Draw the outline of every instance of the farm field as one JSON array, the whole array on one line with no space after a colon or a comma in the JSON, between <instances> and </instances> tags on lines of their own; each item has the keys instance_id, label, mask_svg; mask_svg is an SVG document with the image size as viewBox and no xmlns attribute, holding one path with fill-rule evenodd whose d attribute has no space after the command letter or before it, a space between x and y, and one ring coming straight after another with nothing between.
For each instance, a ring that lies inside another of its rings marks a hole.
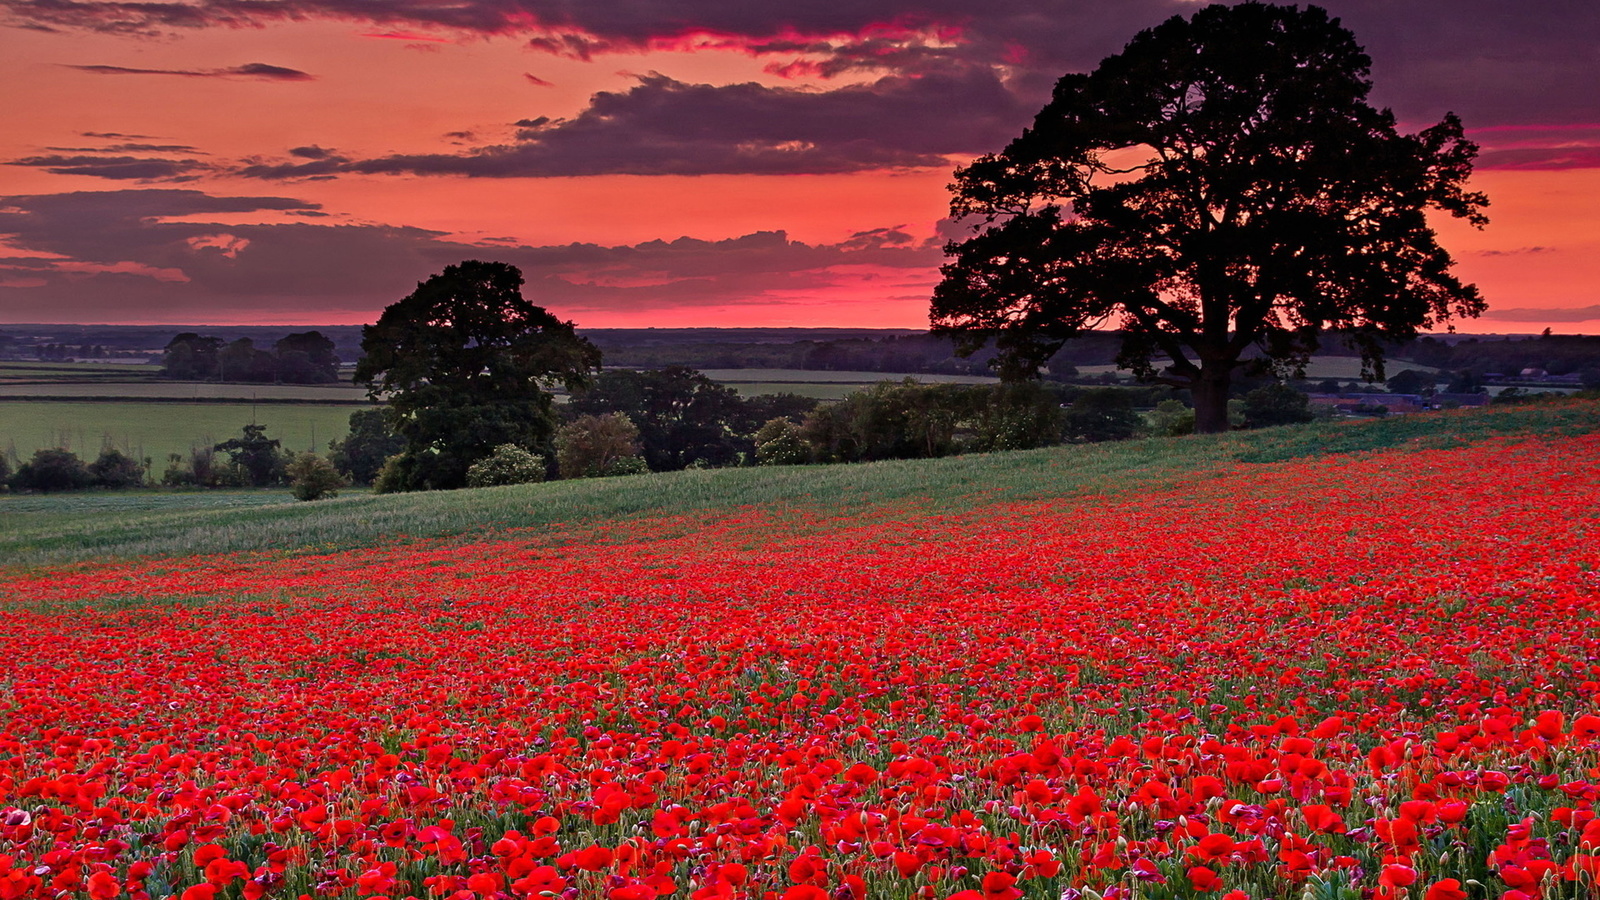
<instances>
[{"instance_id":1,"label":"farm field","mask_svg":"<svg viewBox=\"0 0 1600 900\"><path fill-rule=\"evenodd\" d=\"M299 451L314 448L325 453L328 441L342 437L348 429L349 414L360 406L237 402L43 401L0 401L0 451L13 450L22 459L30 457L35 450L62 446L92 458L107 442L137 458L150 457L156 464L157 478L169 453L187 454L192 446L213 444L238 435L243 426L254 421L267 426L267 435L281 440L285 448Z\"/></svg>"},{"instance_id":2,"label":"farm field","mask_svg":"<svg viewBox=\"0 0 1600 900\"><path fill-rule=\"evenodd\" d=\"M1361 383L1361 360L1357 357L1321 356L1312 358L1306 369L1306 377L1310 380L1336 379ZM1385 374L1390 377L1406 369L1412 369L1424 373L1438 372L1437 368L1399 359L1388 359L1385 368ZM1094 375L1120 372L1115 365L1086 365L1077 367L1081 375ZM1122 375L1128 374L1123 370Z\"/></svg>"},{"instance_id":3,"label":"farm field","mask_svg":"<svg viewBox=\"0 0 1600 900\"><path fill-rule=\"evenodd\" d=\"M763 394L790 393L825 400L838 400L851 393L883 381L900 381L908 377L922 383L987 384L998 383L999 378L979 376L814 370L776 369L704 369L707 377L734 388L746 397Z\"/></svg>"},{"instance_id":4,"label":"farm field","mask_svg":"<svg viewBox=\"0 0 1600 900\"><path fill-rule=\"evenodd\" d=\"M187 489L146 488L109 491L91 491L56 494L22 494L0 498L0 512L4 518L0 533L39 529L67 528L89 521L105 522L135 516L153 529L153 520L169 515L202 512L255 510L265 506L282 506L292 501L283 488L201 488Z\"/></svg>"},{"instance_id":5,"label":"farm field","mask_svg":"<svg viewBox=\"0 0 1600 900\"><path fill-rule=\"evenodd\" d=\"M50 361L24 361L0 360L0 386L22 381L87 382L109 380L128 382L155 378L159 373L158 367L140 363L107 362L101 363Z\"/></svg>"},{"instance_id":6,"label":"farm field","mask_svg":"<svg viewBox=\"0 0 1600 900\"><path fill-rule=\"evenodd\" d=\"M0 399L13 398L215 400L323 402L328 403L368 403L366 390L349 384L308 385L194 382L157 380L129 382L96 379L18 383L0 383Z\"/></svg>"},{"instance_id":7,"label":"farm field","mask_svg":"<svg viewBox=\"0 0 1600 900\"><path fill-rule=\"evenodd\" d=\"M326 448L327 441L344 435L350 411L368 404L365 389L350 385L289 385L164 381L153 378L129 380L139 367L153 374L153 368L91 363L0 363L0 453L9 448L25 459L35 450L64 445L82 452L97 453L108 435L114 445L137 456L163 460L169 452L186 453L192 445L214 443L236 434L252 413L292 449ZM789 392L819 399L837 399L881 380L908 377L901 374L764 369L711 371L706 374L748 395ZM924 382L993 383L998 379L961 376L917 375ZM557 392L558 401L565 402L565 392Z\"/></svg>"},{"instance_id":8,"label":"farm field","mask_svg":"<svg viewBox=\"0 0 1600 900\"><path fill-rule=\"evenodd\" d=\"M0 885L9 899L370 897L841 900L845 898L1365 898L1589 897L1600 862L1594 771L1600 767L1600 467L1593 402L1145 443L1144 456L1097 457L1083 448L881 467L804 467L789 475L778 503L718 471L464 492L449 498L355 498L299 507L327 517L393 514L413 538L350 531L275 532L257 552L33 563L0 580L0 651L8 661L0 707ZM483 503L482 519L560 496L558 489L647 493L629 514L568 494L562 517L420 541L430 502ZM212 529L216 548L240 511L192 511Z\"/></svg>"}]
</instances>

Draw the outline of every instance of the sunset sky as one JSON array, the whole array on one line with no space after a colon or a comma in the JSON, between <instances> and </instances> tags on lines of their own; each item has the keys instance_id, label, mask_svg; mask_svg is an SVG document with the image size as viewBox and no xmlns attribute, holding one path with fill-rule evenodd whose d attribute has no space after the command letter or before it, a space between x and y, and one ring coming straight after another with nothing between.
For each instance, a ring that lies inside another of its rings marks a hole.
<instances>
[{"instance_id":1,"label":"sunset sky","mask_svg":"<svg viewBox=\"0 0 1600 900\"><path fill-rule=\"evenodd\" d=\"M1061 73L1088 70L1141 29L1198 6L1172 0L845 0L780 4L741 0L139 0L0 0L0 322L191 323L362 323L452 261L499 259L522 267L530 297L582 326L923 326L945 240L963 234L945 219L951 168L1001 147L1031 121ZM1405 131L1421 130L1454 110L1483 148L1473 185L1492 199L1485 231L1441 220L1442 241L1491 304L1485 318L1458 324L1461 331L1600 332L1600 5L1590 0L1332 0L1326 3L1373 56L1374 103L1393 108Z\"/></svg>"}]
</instances>

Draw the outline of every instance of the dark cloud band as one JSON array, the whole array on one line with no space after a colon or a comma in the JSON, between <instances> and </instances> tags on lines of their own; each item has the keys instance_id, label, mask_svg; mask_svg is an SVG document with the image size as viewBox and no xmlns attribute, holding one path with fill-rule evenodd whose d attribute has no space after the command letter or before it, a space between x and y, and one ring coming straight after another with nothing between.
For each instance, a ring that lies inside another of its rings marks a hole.
<instances>
[{"instance_id":1,"label":"dark cloud band","mask_svg":"<svg viewBox=\"0 0 1600 900\"><path fill-rule=\"evenodd\" d=\"M78 156L48 155L22 158L6 162L6 165L33 167L55 174L88 176L113 180L131 180L145 182L166 182L190 180L213 167L209 164L191 159L180 160L123 156Z\"/></svg>"},{"instance_id":2,"label":"dark cloud band","mask_svg":"<svg viewBox=\"0 0 1600 900\"><path fill-rule=\"evenodd\" d=\"M222 69L184 70L135 68L107 65L71 65L66 67L81 71L107 75L160 75L199 78L244 78L275 81L303 81L314 80L315 76L295 69L261 63L251 63Z\"/></svg>"},{"instance_id":3,"label":"dark cloud band","mask_svg":"<svg viewBox=\"0 0 1600 900\"><path fill-rule=\"evenodd\" d=\"M547 177L613 174L654 175L842 173L869 170L949 166L951 156L970 155L1001 144L1026 123L1030 113L988 67L969 67L917 76L889 76L872 83L820 92L750 83L729 85L689 84L657 74L645 76L629 91L596 93L587 109L569 120L532 119L520 122L516 142L458 153L404 155L361 160L323 154L309 162L259 163L244 167L239 174L261 179L291 179L343 174L446 174L485 177Z\"/></svg>"},{"instance_id":4,"label":"dark cloud band","mask_svg":"<svg viewBox=\"0 0 1600 900\"><path fill-rule=\"evenodd\" d=\"M146 33L208 27L239 27L317 18L368 23L376 36L429 41L428 31L522 36L533 48L585 60L601 53L711 45L774 57L777 68L826 74L863 66L910 73L954 61L1010 66L1035 100L1064 71L1085 69L1121 47L1133 33L1172 15L1192 13L1195 4L1179 0L992 0L979 6L967 0L859 0L849 3L771 4L697 0L641 0L626 4L556 0L387 0L199 0L179 3L136 0L7 0L2 12L13 25L52 29L89 29L118 33ZM1536 121L1580 121L1591 117L1594 49L1600 42L1600 5L1582 0L1427 0L1397 4L1389 0L1325 0L1321 3L1353 29L1372 55L1380 102L1393 106L1403 119L1434 121L1449 108L1461 113L1468 126Z\"/></svg>"},{"instance_id":5,"label":"dark cloud band","mask_svg":"<svg viewBox=\"0 0 1600 900\"><path fill-rule=\"evenodd\" d=\"M149 319L177 310L196 315L209 310L271 312L355 310L370 314L402 295L421 278L463 258L494 258L522 267L531 296L570 315L599 310L667 310L779 301L777 294L811 291L822 297L840 282L842 269L901 273L895 282L930 278L943 257L935 239L919 240L897 228L872 229L835 244L806 244L775 230L722 240L680 239L616 246L582 243L536 247L504 242L468 243L425 229L377 225L342 225L273 221L242 225L192 220L210 214L260 213L264 219L319 212L315 205L283 197L218 197L187 190L136 190L0 197L0 229L17 248L52 257L11 265L0 259L0 269L26 270L26 283L0 285L0 306L13 316L49 314L87 320Z\"/></svg>"}]
</instances>

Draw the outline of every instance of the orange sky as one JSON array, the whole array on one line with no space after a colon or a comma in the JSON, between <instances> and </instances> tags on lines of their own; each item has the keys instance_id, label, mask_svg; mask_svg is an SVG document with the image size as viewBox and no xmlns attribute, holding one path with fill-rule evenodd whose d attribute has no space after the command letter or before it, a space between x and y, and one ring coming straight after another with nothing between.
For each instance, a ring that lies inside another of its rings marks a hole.
<instances>
[{"instance_id":1,"label":"orange sky","mask_svg":"<svg viewBox=\"0 0 1600 900\"><path fill-rule=\"evenodd\" d=\"M460 254L491 257L515 247L533 295L582 326L925 326L951 169L1026 125L1040 90L1067 65L1026 46L1028 32L975 13L884 4L882 17L843 30L797 21L723 23L688 39L681 24L583 22L552 26L535 2L472 4L473 24L446 26L417 11L410 21L364 21L334 0L304 0L296 19L208 22L197 28L63 21L24 5L0 31L0 161L0 292L0 321L219 322L370 322L381 307ZM1589 160L1600 138L1583 105L1534 110L1467 84L1456 98L1437 63L1427 71L1389 64L1402 121L1430 122L1444 109L1465 107L1470 134L1486 146L1473 186L1490 194L1492 226L1482 232L1442 220L1442 242L1491 303L1489 316L1456 325L1462 331L1596 331L1600 315L1600 160ZM576 121L608 128L599 92L610 92L620 116L638 116L658 142L620 149L601 137L565 156L524 160L527 174L363 174L350 166L400 157L446 167L478 148L513 147L538 130ZM916 123L881 118L887 137L866 143L849 131L848 116L873 117L872 90L932 105ZM824 77L792 63L821 64L863 51L934 56L940 70L879 62ZM1148 11L1084 43L1088 63L1180 4L1147 0ZM529 43L569 34L611 44L586 58L538 50ZM952 76L948 134L936 134L939 98L916 94L932 71ZM860 103L832 105L785 141L783 117L857 90ZM346 160L335 175L248 177L249 172L319 161ZM709 111L703 121L669 111L651 119L655 99ZM998 89L1018 96L1013 109L984 98ZM1374 80L1383 91L1386 59L1375 50ZM121 4L88 2L112 15L130 15ZM1352 0L1350 17L1379 15ZM1064 20L1090 6L1063 2ZM994 117L976 124L962 105Z\"/></svg>"}]
</instances>

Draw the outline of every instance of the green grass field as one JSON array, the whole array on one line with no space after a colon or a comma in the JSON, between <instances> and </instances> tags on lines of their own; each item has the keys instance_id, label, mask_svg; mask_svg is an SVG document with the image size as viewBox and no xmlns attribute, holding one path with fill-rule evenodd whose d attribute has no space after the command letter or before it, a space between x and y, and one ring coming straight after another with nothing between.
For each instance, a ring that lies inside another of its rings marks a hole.
<instances>
[{"instance_id":1,"label":"green grass field","mask_svg":"<svg viewBox=\"0 0 1600 900\"><path fill-rule=\"evenodd\" d=\"M281 440L285 449L326 451L328 441L344 436L351 412L359 407L346 405L158 402L120 401L0 401L0 452L12 452L24 460L38 449L64 447L91 458L107 443L138 458L153 458L158 477L169 453L187 453L192 446L213 444L239 434L243 426L254 421L267 426L267 435Z\"/></svg>"},{"instance_id":2,"label":"green grass field","mask_svg":"<svg viewBox=\"0 0 1600 900\"><path fill-rule=\"evenodd\" d=\"M997 378L979 376L781 369L718 369L704 371L707 376L734 389L746 397L767 394L789 393L820 400L839 400L852 393L883 381L900 381L908 377L923 383L985 384L998 382Z\"/></svg>"},{"instance_id":3,"label":"green grass field","mask_svg":"<svg viewBox=\"0 0 1600 900\"><path fill-rule=\"evenodd\" d=\"M908 377L923 383L950 383L969 384L998 383L998 378L986 376L820 370L780 369L706 369L703 373L711 379L728 384L764 383L828 384L843 383L866 385L884 381L899 381Z\"/></svg>"},{"instance_id":4,"label":"green grass field","mask_svg":"<svg viewBox=\"0 0 1600 900\"><path fill-rule=\"evenodd\" d=\"M744 507L758 506L769 514L802 516L809 510L848 511L855 516L893 515L907 503L935 510L962 511L978 498L1024 500L1121 493L1189 481L1233 465L1403 446L1420 454L1498 437L1600 432L1600 402L1568 402L1426 414L1360 422L1331 422L1219 435L1155 439L926 460L846 465L707 470L410 495L350 495L315 503L294 503L283 493L236 492L216 497L215 505L198 504L195 494L153 495L118 508L94 494L0 498L0 559L15 568L97 558L241 551L323 551L414 538L484 535L515 528L615 524L643 515L683 515L686 529Z\"/></svg>"},{"instance_id":5,"label":"green grass field","mask_svg":"<svg viewBox=\"0 0 1600 900\"><path fill-rule=\"evenodd\" d=\"M339 403L366 403L366 389L347 384L327 385L297 385L163 381L126 381L107 379L15 383L0 383L0 398L127 399L281 401Z\"/></svg>"},{"instance_id":6,"label":"green grass field","mask_svg":"<svg viewBox=\"0 0 1600 900\"><path fill-rule=\"evenodd\" d=\"M1343 357L1325 356L1313 358L1307 366L1306 377L1310 380L1337 379L1343 381L1361 381L1361 359L1354 357ZM1385 375L1390 377L1406 369L1412 369L1422 372L1437 372L1436 368L1391 358L1386 362ZM1077 367L1081 375L1097 375L1107 373L1116 373L1124 377L1129 374L1124 370L1119 370L1113 365L1089 365Z\"/></svg>"},{"instance_id":7,"label":"green grass field","mask_svg":"<svg viewBox=\"0 0 1600 900\"><path fill-rule=\"evenodd\" d=\"M113 380L127 381L158 377L159 367L138 363L116 362L94 363L39 361L7 361L0 361L0 383L19 381L80 381Z\"/></svg>"}]
</instances>

